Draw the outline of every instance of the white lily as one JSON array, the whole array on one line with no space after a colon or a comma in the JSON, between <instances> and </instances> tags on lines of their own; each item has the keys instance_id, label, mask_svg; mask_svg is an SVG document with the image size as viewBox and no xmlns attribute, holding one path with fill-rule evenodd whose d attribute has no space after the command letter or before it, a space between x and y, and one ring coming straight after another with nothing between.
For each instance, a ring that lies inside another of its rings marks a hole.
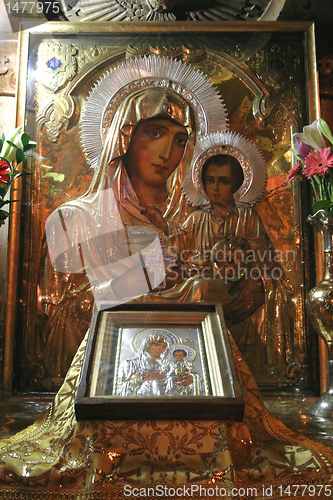
<instances>
[{"instance_id":1,"label":"white lily","mask_svg":"<svg viewBox=\"0 0 333 500\"><path fill-rule=\"evenodd\" d=\"M310 125L303 127L303 133L299 133L293 134L293 137L307 144L313 148L318 151L325 147L325 144L323 136L321 132L321 127L320 120L316 120Z\"/></svg>"},{"instance_id":2,"label":"white lily","mask_svg":"<svg viewBox=\"0 0 333 500\"><path fill-rule=\"evenodd\" d=\"M23 149L23 147L21 139L22 131L22 127L19 127L14 130L8 133L4 133L5 137L5 139L0 153L0 157L4 158L10 163L15 160L16 153L16 149L7 142L8 140L14 144L19 148Z\"/></svg>"}]
</instances>

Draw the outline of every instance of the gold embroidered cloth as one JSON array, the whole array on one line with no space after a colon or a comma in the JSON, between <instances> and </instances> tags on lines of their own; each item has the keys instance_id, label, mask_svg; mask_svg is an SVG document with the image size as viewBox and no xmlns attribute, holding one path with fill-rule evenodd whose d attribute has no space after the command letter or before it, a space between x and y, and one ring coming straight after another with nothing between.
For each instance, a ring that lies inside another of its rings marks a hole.
<instances>
[{"instance_id":1,"label":"gold embroidered cloth","mask_svg":"<svg viewBox=\"0 0 333 500\"><path fill-rule=\"evenodd\" d=\"M204 498L205 490L199 488L207 487L206 498L220 498L225 495L234 498L330 498L327 494L332 488L320 489L319 485L332 485L333 473L333 452L321 445L290 431L265 409L251 373L234 345L233 349L239 378L244 391L245 411L243 422L223 421L223 414L220 421L136 421L133 414L133 421L75 421L74 400L85 349L85 340L80 347L64 382L49 410L34 424L11 438L0 443L0 498L13 499L50 499L59 500L140 498L144 496L152 498ZM157 486L159 494L154 497L152 493ZM304 485L296 491L291 485ZM309 489L310 485L318 485L317 490ZM192 491L185 489L193 485Z\"/></svg>"}]
</instances>

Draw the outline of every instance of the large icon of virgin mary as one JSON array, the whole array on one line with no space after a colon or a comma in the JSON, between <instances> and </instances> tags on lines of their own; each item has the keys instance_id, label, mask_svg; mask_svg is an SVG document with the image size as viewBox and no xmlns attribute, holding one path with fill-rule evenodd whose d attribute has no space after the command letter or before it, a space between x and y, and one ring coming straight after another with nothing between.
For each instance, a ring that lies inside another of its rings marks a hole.
<instances>
[{"instance_id":1,"label":"large icon of virgin mary","mask_svg":"<svg viewBox=\"0 0 333 500\"><path fill-rule=\"evenodd\" d=\"M174 231L184 218L189 207L181 190L181 183L189 168L196 138L216 128L225 129L227 125L225 106L217 91L203 74L184 63L166 58L149 57L134 59L112 70L96 85L87 101L82 126L82 141L88 159L96 171L87 193L81 197L59 207L46 221L46 233L50 258L55 274L60 273L70 276L84 272L92 289L95 301L101 303L122 303L152 291L164 280L164 262L161 243L166 236ZM53 366L54 353L62 343L59 338L66 338L70 329L68 322L64 325L61 319L50 318L45 353L46 365ZM83 287L82 281L68 293L66 281L53 276L53 281L62 287L58 294L73 300ZM163 220L162 228L158 219L155 225L144 213L152 207ZM64 375L69 366L57 366L53 370ZM66 307L63 303L61 315L66 314Z\"/></svg>"}]
</instances>

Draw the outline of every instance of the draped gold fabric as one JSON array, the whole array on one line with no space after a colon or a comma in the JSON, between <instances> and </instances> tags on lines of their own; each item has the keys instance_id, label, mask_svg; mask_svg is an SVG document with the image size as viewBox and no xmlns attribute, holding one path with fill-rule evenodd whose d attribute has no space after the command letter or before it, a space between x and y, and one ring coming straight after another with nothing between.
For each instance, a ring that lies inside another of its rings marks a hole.
<instances>
[{"instance_id":1,"label":"draped gold fabric","mask_svg":"<svg viewBox=\"0 0 333 500\"><path fill-rule=\"evenodd\" d=\"M292 432L266 410L252 376L239 352L232 341L237 371L244 392L245 410L243 422L223 421L223 414L220 421L76 421L74 411L74 400L84 354L86 339L77 352L63 385L49 410L34 424L11 438L0 442L0 484L1 498L39 499L93 499L136 498L124 490L125 485L142 488L152 486L198 485L223 486L230 495L232 488L256 488L255 498L263 498L262 487L272 487L272 498L281 498L281 491L289 485L295 484L312 485L331 485L333 478L333 452L324 446ZM294 498L311 498L300 491ZM327 498L323 490L321 498ZM217 495L209 498L222 498Z\"/></svg>"}]
</instances>

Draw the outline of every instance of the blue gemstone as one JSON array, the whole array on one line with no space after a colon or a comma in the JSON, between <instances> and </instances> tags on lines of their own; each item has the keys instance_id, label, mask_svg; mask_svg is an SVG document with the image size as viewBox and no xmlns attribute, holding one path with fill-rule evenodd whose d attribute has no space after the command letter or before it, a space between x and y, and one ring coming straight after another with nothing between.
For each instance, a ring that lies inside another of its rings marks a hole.
<instances>
[{"instance_id":1,"label":"blue gemstone","mask_svg":"<svg viewBox=\"0 0 333 500\"><path fill-rule=\"evenodd\" d=\"M62 64L61 60L60 60L55 57L51 58L46 64L50 69L55 70L59 68Z\"/></svg>"}]
</instances>

